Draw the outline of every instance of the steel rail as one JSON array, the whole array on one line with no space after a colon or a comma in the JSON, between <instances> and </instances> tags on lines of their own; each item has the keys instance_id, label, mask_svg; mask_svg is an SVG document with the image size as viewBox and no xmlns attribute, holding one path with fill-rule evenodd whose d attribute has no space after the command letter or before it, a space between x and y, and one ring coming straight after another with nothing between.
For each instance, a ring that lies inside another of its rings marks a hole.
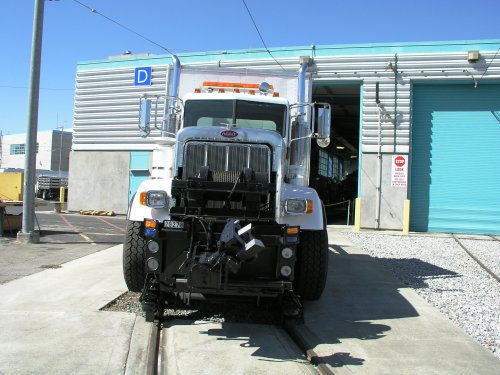
<instances>
[{"instance_id":1,"label":"steel rail","mask_svg":"<svg viewBox=\"0 0 500 375\"><path fill-rule=\"evenodd\" d=\"M159 375L159 368L160 346L162 327L162 320L160 319L154 321L152 327L148 345L147 356L146 368L147 370L146 375Z\"/></svg>"},{"instance_id":2,"label":"steel rail","mask_svg":"<svg viewBox=\"0 0 500 375\"><path fill-rule=\"evenodd\" d=\"M500 278L473 254L465 247L455 234L451 234L452 237L458 244L469 256L471 258L482 268L489 274L498 282L500 282ZM494 237L492 237L496 240L499 240Z\"/></svg>"}]
</instances>

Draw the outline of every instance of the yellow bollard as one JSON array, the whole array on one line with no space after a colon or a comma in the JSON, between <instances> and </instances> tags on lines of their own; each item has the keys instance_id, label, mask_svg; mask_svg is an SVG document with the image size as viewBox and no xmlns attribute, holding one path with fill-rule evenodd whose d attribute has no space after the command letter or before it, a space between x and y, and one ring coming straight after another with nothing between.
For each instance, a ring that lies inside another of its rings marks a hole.
<instances>
[{"instance_id":1,"label":"yellow bollard","mask_svg":"<svg viewBox=\"0 0 500 375\"><path fill-rule=\"evenodd\" d=\"M359 232L361 228L361 198L356 198L355 201L355 213L354 230L357 232Z\"/></svg>"},{"instance_id":2,"label":"yellow bollard","mask_svg":"<svg viewBox=\"0 0 500 375\"><path fill-rule=\"evenodd\" d=\"M64 203L65 199L65 187L60 187L60 202L63 203Z\"/></svg>"},{"instance_id":3,"label":"yellow bollard","mask_svg":"<svg viewBox=\"0 0 500 375\"><path fill-rule=\"evenodd\" d=\"M403 226L402 230L404 234L409 234L410 220L410 200L405 200L404 203L404 209Z\"/></svg>"}]
</instances>

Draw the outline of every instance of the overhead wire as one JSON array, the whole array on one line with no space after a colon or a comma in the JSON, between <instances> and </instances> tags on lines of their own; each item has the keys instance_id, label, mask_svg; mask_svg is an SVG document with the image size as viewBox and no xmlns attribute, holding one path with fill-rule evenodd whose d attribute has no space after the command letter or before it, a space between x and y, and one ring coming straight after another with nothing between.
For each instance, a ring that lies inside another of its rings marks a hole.
<instances>
[{"instance_id":1,"label":"overhead wire","mask_svg":"<svg viewBox=\"0 0 500 375\"><path fill-rule=\"evenodd\" d=\"M495 59L500 50L500 47L499 47L496 52L495 54L489 63L485 70L481 76L477 81L476 86L482 79L487 72L489 68Z\"/></svg>"},{"instance_id":2,"label":"overhead wire","mask_svg":"<svg viewBox=\"0 0 500 375\"><path fill-rule=\"evenodd\" d=\"M54 88L40 87L40 90L62 91L74 91L74 89L66 88ZM0 88L20 89L27 89L30 87L26 86L22 86L6 85L0 85Z\"/></svg>"},{"instance_id":3,"label":"overhead wire","mask_svg":"<svg viewBox=\"0 0 500 375\"><path fill-rule=\"evenodd\" d=\"M173 55L173 54L168 48L163 46L147 37L139 33L127 26L113 19L98 11L98 10L87 5L78 0L73 0L73 2L74 2L85 8L86 8L93 13L98 15L106 19L111 22L143 39L164 50L168 53Z\"/></svg>"},{"instance_id":4,"label":"overhead wire","mask_svg":"<svg viewBox=\"0 0 500 375\"><path fill-rule=\"evenodd\" d=\"M266 44L252 15L245 1L246 0L242 0L242 1L244 5L259 36L261 40L263 45L265 48L267 52L272 58L281 68L282 70L286 71L286 69L278 62L269 49Z\"/></svg>"}]
</instances>

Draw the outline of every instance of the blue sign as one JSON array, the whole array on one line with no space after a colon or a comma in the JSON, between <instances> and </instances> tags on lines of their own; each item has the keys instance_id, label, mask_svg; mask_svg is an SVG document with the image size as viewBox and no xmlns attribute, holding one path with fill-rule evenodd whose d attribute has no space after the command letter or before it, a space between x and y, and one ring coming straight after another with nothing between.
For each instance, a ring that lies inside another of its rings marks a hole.
<instances>
[{"instance_id":1,"label":"blue sign","mask_svg":"<svg viewBox=\"0 0 500 375\"><path fill-rule=\"evenodd\" d=\"M137 67L139 68L135 68L135 72L134 83L135 86L140 86L151 85L152 68L150 67Z\"/></svg>"}]
</instances>

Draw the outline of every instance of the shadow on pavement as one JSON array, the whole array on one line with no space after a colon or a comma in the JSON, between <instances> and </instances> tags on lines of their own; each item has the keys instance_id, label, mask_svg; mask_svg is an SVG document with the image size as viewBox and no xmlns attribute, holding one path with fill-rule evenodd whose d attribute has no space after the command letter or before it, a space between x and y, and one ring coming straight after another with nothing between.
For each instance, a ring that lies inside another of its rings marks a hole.
<instances>
[{"instance_id":1,"label":"shadow on pavement","mask_svg":"<svg viewBox=\"0 0 500 375\"><path fill-rule=\"evenodd\" d=\"M345 341L359 347L360 343L367 340L384 340L392 329L389 321L420 316L415 309L399 291L407 287L409 283L423 288L427 286L425 279L431 277L459 277L456 273L416 259L384 259L374 258L366 254L349 253L339 246L331 244L329 258L329 270L326 288L320 301L305 302L305 327L304 332L309 350L317 350L318 362L327 364L332 367L355 366L363 365L367 358L358 358L362 350L355 354L345 351ZM383 268L398 268L406 277L403 282L396 279Z\"/></svg>"}]
</instances>

